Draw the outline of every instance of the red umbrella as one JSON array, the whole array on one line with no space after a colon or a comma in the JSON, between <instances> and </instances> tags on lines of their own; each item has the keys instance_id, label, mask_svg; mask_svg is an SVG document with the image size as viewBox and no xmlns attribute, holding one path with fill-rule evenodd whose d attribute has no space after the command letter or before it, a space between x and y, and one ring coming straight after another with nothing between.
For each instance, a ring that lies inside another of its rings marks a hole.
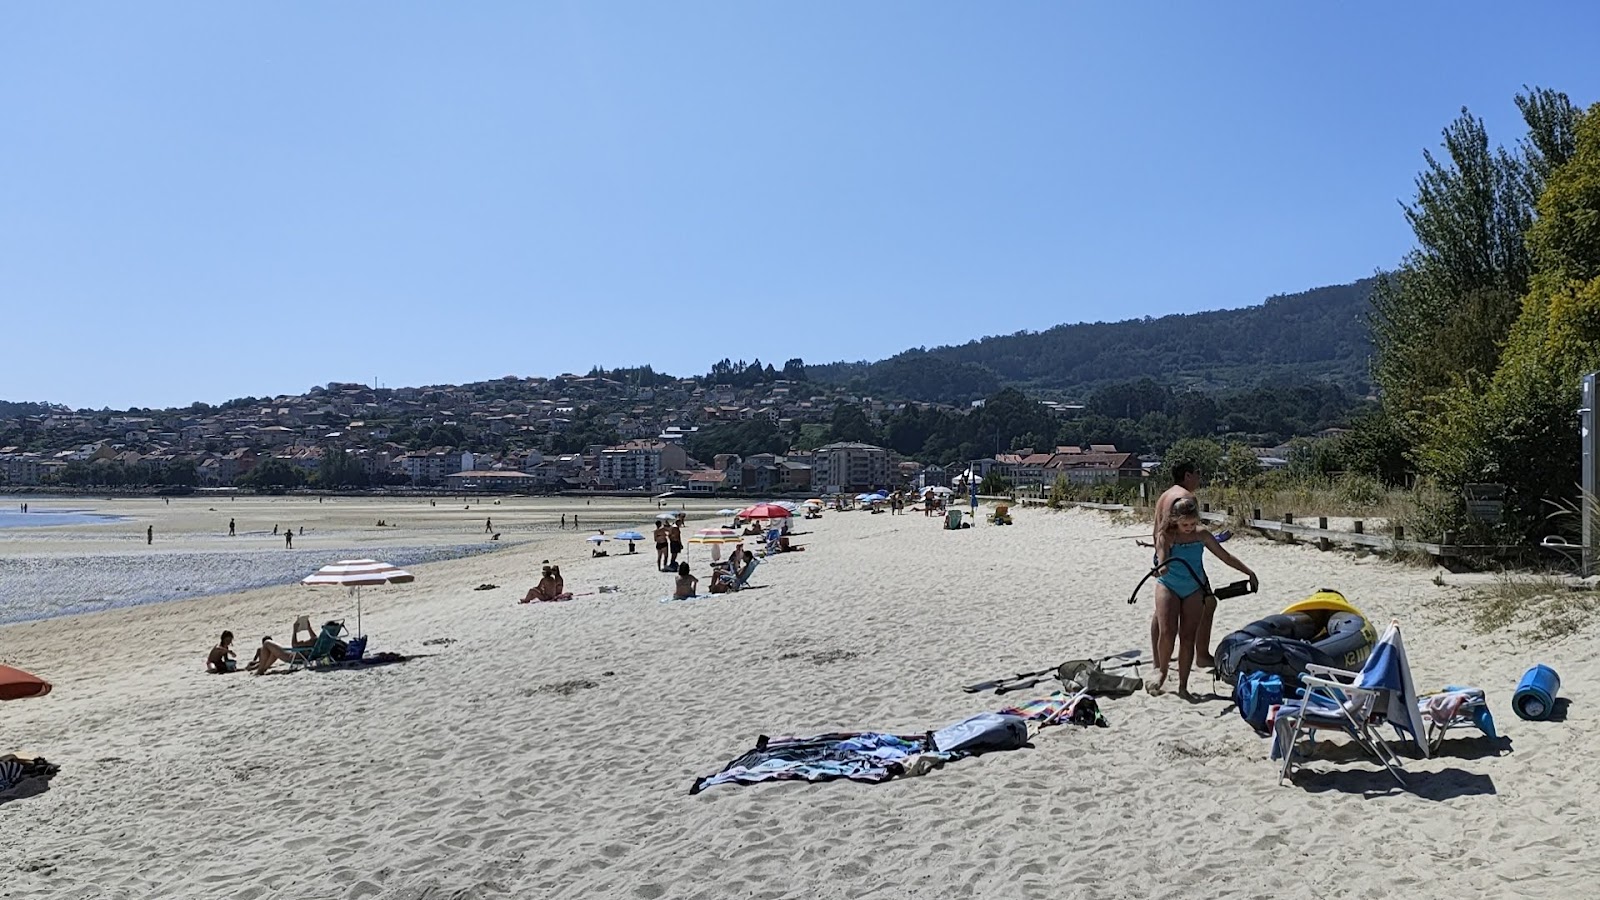
<instances>
[{"instance_id":1,"label":"red umbrella","mask_svg":"<svg viewBox=\"0 0 1600 900\"><path fill-rule=\"evenodd\" d=\"M24 671L0 664L0 701L16 700L42 696L50 692L52 688L51 684Z\"/></svg>"},{"instance_id":2,"label":"red umbrella","mask_svg":"<svg viewBox=\"0 0 1600 900\"><path fill-rule=\"evenodd\" d=\"M790 517L790 512L784 507L769 503L762 503L751 506L740 513L740 517L748 519L773 519Z\"/></svg>"}]
</instances>

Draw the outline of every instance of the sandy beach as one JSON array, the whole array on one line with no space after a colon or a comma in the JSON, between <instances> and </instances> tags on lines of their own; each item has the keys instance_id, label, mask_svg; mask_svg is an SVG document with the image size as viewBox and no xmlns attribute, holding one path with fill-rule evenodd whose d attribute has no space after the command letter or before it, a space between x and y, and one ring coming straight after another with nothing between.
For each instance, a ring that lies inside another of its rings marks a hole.
<instances>
[{"instance_id":1,"label":"sandy beach","mask_svg":"<svg viewBox=\"0 0 1600 900\"><path fill-rule=\"evenodd\" d=\"M1333 735L1295 783L1281 787L1265 746L1223 699L1191 704L1169 694L1103 701L1108 728L1051 727L1027 749L957 761L925 776L869 785L843 781L687 788L751 747L757 737L861 729L917 734L1032 695L963 694L962 684L1071 659L1147 647L1152 593L1124 602L1150 556L1131 539L1149 528L1090 511L1017 510L1015 527L943 531L939 519L846 512L794 524L806 551L765 560L747 592L669 604L670 577L653 570L651 548L592 560L581 533L554 527L573 500L426 507L424 500L186 499L61 504L128 516L111 524L0 531L0 594L14 610L51 578L24 574L59 558L90 572L107 558L136 557L116 578L160 582L164 565L197 570L271 552L281 573L305 573L352 550L375 556L482 545L485 515L503 535L491 553L413 564L417 582L363 593L369 652L398 651L412 660L372 669L205 676L201 663L222 629L234 630L243 661L263 635L286 636L294 616L355 619L345 592L289 584L0 626L0 659L53 681L49 697L0 705L0 749L37 752L62 767L46 790L0 795L0 820L12 837L0 851L0 898L544 898L1371 897L1579 897L1600 868L1593 720L1581 691L1597 675L1591 629L1545 647L1472 631L1461 612L1460 588L1430 569L1238 536L1229 546L1260 573L1263 593L1223 602L1213 638L1326 586L1342 591L1378 625L1402 621L1419 692L1462 682L1483 687L1510 750L1498 753L1473 730L1454 731L1437 759L1406 759L1409 792ZM1555 667L1573 704L1564 722L1523 723L1511 713L1510 690L1533 662ZM643 527L657 510L641 498L578 507L585 528ZM518 605L545 558L560 563L575 601ZM290 552L266 531L276 522L307 527ZM709 551L691 545L685 556L704 577ZM230 514L249 536L226 538Z\"/></svg>"}]
</instances>

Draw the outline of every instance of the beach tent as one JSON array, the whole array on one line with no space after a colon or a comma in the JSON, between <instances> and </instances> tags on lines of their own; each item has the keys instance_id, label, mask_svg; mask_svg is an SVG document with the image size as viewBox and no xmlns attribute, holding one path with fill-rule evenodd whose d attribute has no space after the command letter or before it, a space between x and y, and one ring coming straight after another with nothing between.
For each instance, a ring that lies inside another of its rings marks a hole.
<instances>
[{"instance_id":1,"label":"beach tent","mask_svg":"<svg viewBox=\"0 0 1600 900\"><path fill-rule=\"evenodd\" d=\"M363 587L414 582L415 576L405 570L390 564L370 559L340 560L324 566L302 580L302 584L313 586L342 586L348 588L355 595L358 611L357 634L361 635L361 595L359 590Z\"/></svg>"},{"instance_id":2,"label":"beach tent","mask_svg":"<svg viewBox=\"0 0 1600 900\"><path fill-rule=\"evenodd\" d=\"M27 672L5 665L0 665L0 701L18 700L43 696L51 691L52 687L50 683Z\"/></svg>"}]
</instances>

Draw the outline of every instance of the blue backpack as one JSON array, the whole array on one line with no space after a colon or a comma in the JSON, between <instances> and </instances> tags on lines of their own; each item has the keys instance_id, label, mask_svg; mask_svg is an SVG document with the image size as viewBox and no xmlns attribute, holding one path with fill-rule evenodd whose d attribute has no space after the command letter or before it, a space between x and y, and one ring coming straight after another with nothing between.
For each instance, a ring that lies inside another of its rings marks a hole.
<instances>
[{"instance_id":1,"label":"blue backpack","mask_svg":"<svg viewBox=\"0 0 1600 900\"><path fill-rule=\"evenodd\" d=\"M1240 675L1234 688L1234 701L1241 716L1260 735L1267 735L1267 718L1272 706L1282 703L1284 698L1283 683L1279 675L1258 670L1254 670Z\"/></svg>"}]
</instances>

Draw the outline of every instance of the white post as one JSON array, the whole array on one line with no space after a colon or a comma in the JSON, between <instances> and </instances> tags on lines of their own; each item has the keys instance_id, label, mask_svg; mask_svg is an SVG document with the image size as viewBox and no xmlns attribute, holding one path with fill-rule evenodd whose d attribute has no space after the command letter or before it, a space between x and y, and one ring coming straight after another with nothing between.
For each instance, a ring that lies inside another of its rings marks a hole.
<instances>
[{"instance_id":1,"label":"white post","mask_svg":"<svg viewBox=\"0 0 1600 900\"><path fill-rule=\"evenodd\" d=\"M1594 551L1600 539L1600 523L1594 522L1596 497L1600 494L1600 437L1597 433L1595 417L1598 372L1583 375L1581 383L1582 395L1579 409L1582 469L1581 474L1581 488L1582 556L1581 575L1588 578L1594 571Z\"/></svg>"}]
</instances>

